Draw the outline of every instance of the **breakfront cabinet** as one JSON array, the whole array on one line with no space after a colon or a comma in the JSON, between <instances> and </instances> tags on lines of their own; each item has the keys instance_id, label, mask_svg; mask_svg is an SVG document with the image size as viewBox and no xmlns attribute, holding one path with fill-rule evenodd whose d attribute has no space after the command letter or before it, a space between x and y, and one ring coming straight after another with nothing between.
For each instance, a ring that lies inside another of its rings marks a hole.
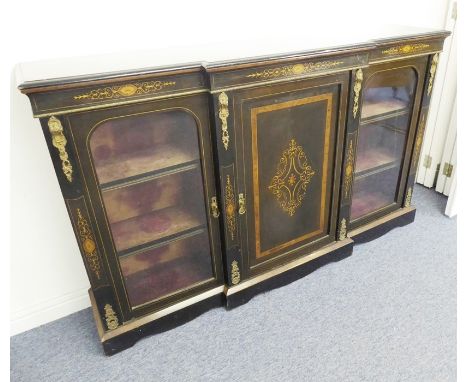
<instances>
[{"instance_id":1,"label":"breakfront cabinet","mask_svg":"<svg viewBox=\"0 0 468 382\"><path fill-rule=\"evenodd\" d=\"M30 98L34 116L39 118L90 282L90 297L98 330L105 352L110 355L131 345L141 336L165 330L191 319L214 306L224 305L229 309L248 301L259 292L288 283L325 264L352 255L353 243L373 239L392 228L414 221L415 208L411 206L412 191L439 54L447 33L442 31L383 38L340 47L263 56L99 74L24 80L18 88Z\"/></svg>"}]
</instances>

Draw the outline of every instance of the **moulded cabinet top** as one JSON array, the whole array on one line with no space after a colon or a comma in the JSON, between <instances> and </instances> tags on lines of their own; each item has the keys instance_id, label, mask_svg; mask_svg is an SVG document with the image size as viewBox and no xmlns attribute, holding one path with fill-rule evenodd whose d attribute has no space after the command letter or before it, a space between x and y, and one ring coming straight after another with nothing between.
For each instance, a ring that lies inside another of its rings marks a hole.
<instances>
[{"instance_id":1,"label":"moulded cabinet top","mask_svg":"<svg viewBox=\"0 0 468 382\"><path fill-rule=\"evenodd\" d=\"M110 79L128 76L180 70L197 71L203 66L209 70L214 70L228 65L257 62L264 62L280 58L312 56L359 49L371 49L375 44L418 37L445 37L448 33L444 31L400 26L383 26L365 25L365 29L347 28L345 34L341 28L328 28L326 33L316 25L307 34L297 33L288 35L282 32L277 36L272 34L265 38L254 38L243 41L226 41L201 45L179 46L163 49L120 53L32 62L18 64L15 69L17 87L25 92L29 89L38 87L87 81L106 78Z\"/></svg>"}]
</instances>

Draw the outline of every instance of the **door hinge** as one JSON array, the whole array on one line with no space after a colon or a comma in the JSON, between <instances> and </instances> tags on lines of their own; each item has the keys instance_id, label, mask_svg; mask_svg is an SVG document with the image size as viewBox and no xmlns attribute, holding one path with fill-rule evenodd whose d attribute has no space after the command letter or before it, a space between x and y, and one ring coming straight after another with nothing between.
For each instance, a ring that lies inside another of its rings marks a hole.
<instances>
[{"instance_id":1,"label":"door hinge","mask_svg":"<svg viewBox=\"0 0 468 382\"><path fill-rule=\"evenodd\" d=\"M457 20L457 2L454 2L453 5L452 9L452 13L451 18L455 20Z\"/></svg>"},{"instance_id":2,"label":"door hinge","mask_svg":"<svg viewBox=\"0 0 468 382\"><path fill-rule=\"evenodd\" d=\"M424 159L423 166L426 168L430 168L432 163L432 157L430 155L426 155Z\"/></svg>"},{"instance_id":3,"label":"door hinge","mask_svg":"<svg viewBox=\"0 0 468 382\"><path fill-rule=\"evenodd\" d=\"M449 178L451 177L453 169L453 165L449 163L446 162L444 165L443 171L443 175L444 175Z\"/></svg>"}]
</instances>

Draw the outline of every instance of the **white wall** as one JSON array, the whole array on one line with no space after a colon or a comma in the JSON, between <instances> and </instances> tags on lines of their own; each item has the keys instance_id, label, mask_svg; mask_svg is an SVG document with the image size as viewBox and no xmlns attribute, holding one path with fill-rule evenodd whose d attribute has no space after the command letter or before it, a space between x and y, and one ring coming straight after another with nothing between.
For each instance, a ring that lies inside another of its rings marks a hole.
<instances>
[{"instance_id":1,"label":"white wall","mask_svg":"<svg viewBox=\"0 0 468 382\"><path fill-rule=\"evenodd\" d=\"M28 99L12 86L11 93L11 252L10 268L11 272L11 333L15 334L58 318L89 306L87 291L89 285L70 223L40 125L38 120L32 118Z\"/></svg>"},{"instance_id":2,"label":"white wall","mask_svg":"<svg viewBox=\"0 0 468 382\"><path fill-rule=\"evenodd\" d=\"M281 33L281 29L300 32L299 26L305 27L320 20L325 21L323 33L342 25L343 32L357 24L365 25L367 19L384 23L443 28L448 0L395 0L384 2L372 0L339 1L313 2L309 1L286 3L242 1L232 2L211 1L186 3L184 13L180 5L176 8L167 1L165 5L149 1L145 7L127 3L124 9L101 2L82 1L75 4L60 2L58 6L46 6L45 2L17 3L17 13L23 15L9 61L12 67L15 62L70 56L74 56L157 47L163 45L247 38L253 34ZM38 121L33 119L27 97L19 93L12 84L11 89L11 301L11 333L16 334L89 306L87 291L89 285L47 149ZM62 12L73 12L69 18ZM70 9L63 9L64 3ZM368 36L372 39L372 29Z\"/></svg>"}]
</instances>

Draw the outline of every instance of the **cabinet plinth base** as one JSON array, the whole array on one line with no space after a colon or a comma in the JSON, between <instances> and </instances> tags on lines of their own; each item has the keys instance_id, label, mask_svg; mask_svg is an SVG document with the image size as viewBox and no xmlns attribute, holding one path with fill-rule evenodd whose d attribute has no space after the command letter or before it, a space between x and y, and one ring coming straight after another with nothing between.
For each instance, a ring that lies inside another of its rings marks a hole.
<instances>
[{"instance_id":1,"label":"cabinet plinth base","mask_svg":"<svg viewBox=\"0 0 468 382\"><path fill-rule=\"evenodd\" d=\"M353 249L353 241L350 239L346 239L327 246L313 253L259 275L246 280L236 286L226 287L224 291L226 298L226 309L229 310L246 303L256 295L266 291L286 285L307 275L319 268L329 263L338 261L350 256Z\"/></svg>"},{"instance_id":2,"label":"cabinet plinth base","mask_svg":"<svg viewBox=\"0 0 468 382\"><path fill-rule=\"evenodd\" d=\"M93 313L103 348L106 355L112 355L133 346L138 340L150 335L164 332L186 323L213 308L222 306L224 303L224 298L222 293L223 287L220 286L187 300L157 312L131 320L111 331L105 331L100 318L92 290L89 291ZM187 306L187 302L193 302Z\"/></svg>"},{"instance_id":3,"label":"cabinet plinth base","mask_svg":"<svg viewBox=\"0 0 468 382\"><path fill-rule=\"evenodd\" d=\"M415 218L416 211L416 207L405 207L363 226L359 227L348 232L348 237L352 238L355 243L362 243L370 241L383 235L396 227L404 226L413 222Z\"/></svg>"}]
</instances>

